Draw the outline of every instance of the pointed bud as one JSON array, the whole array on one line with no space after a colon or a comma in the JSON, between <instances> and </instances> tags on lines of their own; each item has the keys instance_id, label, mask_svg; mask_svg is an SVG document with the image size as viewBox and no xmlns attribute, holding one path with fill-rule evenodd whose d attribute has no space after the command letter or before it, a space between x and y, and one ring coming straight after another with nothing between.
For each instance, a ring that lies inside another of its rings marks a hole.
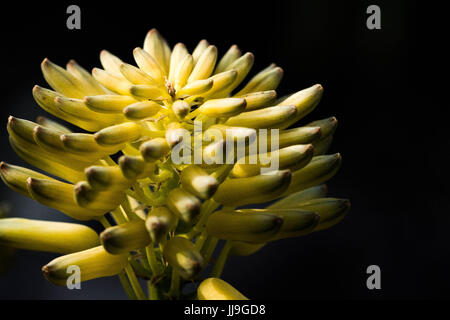
<instances>
[{"instance_id":1,"label":"pointed bud","mask_svg":"<svg viewBox=\"0 0 450 320\"><path fill-rule=\"evenodd\" d=\"M84 98L84 102L88 108L96 112L105 113L121 113L125 107L138 101L129 96L121 95L98 95L96 96L87 96Z\"/></svg>"},{"instance_id":2,"label":"pointed bud","mask_svg":"<svg viewBox=\"0 0 450 320\"><path fill-rule=\"evenodd\" d=\"M154 116L155 115L161 110L161 106L157 103L153 101L141 101L143 102L139 102L132 104L129 105L125 108L123 110L124 115L129 119L134 120L138 120L143 119Z\"/></svg>"},{"instance_id":3,"label":"pointed bud","mask_svg":"<svg viewBox=\"0 0 450 320\"><path fill-rule=\"evenodd\" d=\"M149 53L156 61L164 72L168 75L169 69L170 59L171 53L170 48L165 40L156 29L153 29L148 32L144 41L143 47L145 51Z\"/></svg>"},{"instance_id":4,"label":"pointed bud","mask_svg":"<svg viewBox=\"0 0 450 320\"><path fill-rule=\"evenodd\" d=\"M183 59L188 52L184 44L182 43L177 43L174 47L170 58L169 79L169 81L174 82L176 70L177 70Z\"/></svg>"},{"instance_id":5,"label":"pointed bud","mask_svg":"<svg viewBox=\"0 0 450 320\"><path fill-rule=\"evenodd\" d=\"M159 101L169 99L171 98L168 92L160 87L153 85L132 85L130 88L130 93L134 96L140 99L146 99L157 100Z\"/></svg>"},{"instance_id":6,"label":"pointed bud","mask_svg":"<svg viewBox=\"0 0 450 320\"><path fill-rule=\"evenodd\" d=\"M177 92L177 97L183 98L183 97L195 95L199 95L208 91L212 88L213 84L213 79L211 78L207 78L209 79L201 80L197 80L190 83L184 86L178 91Z\"/></svg>"},{"instance_id":7,"label":"pointed bud","mask_svg":"<svg viewBox=\"0 0 450 320\"><path fill-rule=\"evenodd\" d=\"M124 77L130 82L133 84L138 85L144 84L147 85L158 85L148 74L144 72L140 69L132 65L126 63L122 63L120 67L120 71L123 77Z\"/></svg>"},{"instance_id":8,"label":"pointed bud","mask_svg":"<svg viewBox=\"0 0 450 320\"><path fill-rule=\"evenodd\" d=\"M119 166L122 172L122 175L127 179L132 180L140 178L155 170L155 165L144 161L142 157L138 156L124 156L119 157Z\"/></svg>"},{"instance_id":9,"label":"pointed bud","mask_svg":"<svg viewBox=\"0 0 450 320\"><path fill-rule=\"evenodd\" d=\"M100 53L100 61L104 69L108 72L116 76L121 76L120 67L121 64L123 63L120 58L117 57L106 50L102 50Z\"/></svg>"},{"instance_id":10,"label":"pointed bud","mask_svg":"<svg viewBox=\"0 0 450 320\"><path fill-rule=\"evenodd\" d=\"M1 161L0 166L0 174L3 181L7 186L13 190L26 196L31 197L28 192L27 185L27 179L30 177L44 179L53 179L42 174L32 170L18 166L11 165Z\"/></svg>"},{"instance_id":11,"label":"pointed bud","mask_svg":"<svg viewBox=\"0 0 450 320\"><path fill-rule=\"evenodd\" d=\"M331 135L333 135L337 127L338 123L337 119L334 117L330 117L325 119L314 121L306 125L306 127L320 127L321 131L321 135L320 138L323 139Z\"/></svg>"},{"instance_id":12,"label":"pointed bud","mask_svg":"<svg viewBox=\"0 0 450 320\"><path fill-rule=\"evenodd\" d=\"M273 101L275 100L276 96L276 91L274 90L270 90L268 91L264 91L249 93L238 97L245 99L247 104L246 105L245 111L250 111L259 109L264 108L270 106Z\"/></svg>"},{"instance_id":13,"label":"pointed bud","mask_svg":"<svg viewBox=\"0 0 450 320\"><path fill-rule=\"evenodd\" d=\"M348 212L350 208L350 201L346 199L326 198L316 198L318 199L313 199L299 203L296 207L300 209L306 210L310 210L315 212L320 216L319 225L313 230L316 231L323 230L328 228L340 222L343 218Z\"/></svg>"},{"instance_id":14,"label":"pointed bud","mask_svg":"<svg viewBox=\"0 0 450 320\"><path fill-rule=\"evenodd\" d=\"M209 278L204 280L203 280L197 290L197 295L199 300L249 300L232 286L226 282L218 278Z\"/></svg>"},{"instance_id":15,"label":"pointed bud","mask_svg":"<svg viewBox=\"0 0 450 320\"><path fill-rule=\"evenodd\" d=\"M121 170L118 166L91 166L85 169L85 174L90 187L97 190L105 190L109 189L120 190L120 189L124 190L130 187L133 181L124 177Z\"/></svg>"},{"instance_id":16,"label":"pointed bud","mask_svg":"<svg viewBox=\"0 0 450 320\"><path fill-rule=\"evenodd\" d=\"M237 70L238 74L235 80L232 85L222 92L220 93L225 95L226 96L233 90L242 82L249 72L253 65L254 61L254 56L252 53L248 52L245 54L237 59L227 67L224 71L233 70Z\"/></svg>"},{"instance_id":17,"label":"pointed bud","mask_svg":"<svg viewBox=\"0 0 450 320\"><path fill-rule=\"evenodd\" d=\"M53 260L42 268L43 273L47 280L58 285L67 285L67 280L72 274L67 272L67 271L70 266L77 266L80 268L81 282L97 278L117 275L119 273L124 269L128 262L127 255L114 255L107 253L101 245L90 249L59 257Z\"/></svg>"},{"instance_id":18,"label":"pointed bud","mask_svg":"<svg viewBox=\"0 0 450 320\"><path fill-rule=\"evenodd\" d=\"M208 48L209 44L207 40L203 39L198 43L193 52L192 55L194 59L194 63L195 65L205 50Z\"/></svg>"},{"instance_id":19,"label":"pointed bud","mask_svg":"<svg viewBox=\"0 0 450 320\"><path fill-rule=\"evenodd\" d=\"M187 280L191 280L195 278L200 272L203 267L204 262L201 254L197 251L192 242L185 238L179 237L174 237L169 240L165 246L163 251L163 255L166 260L180 275L183 279Z\"/></svg>"},{"instance_id":20,"label":"pointed bud","mask_svg":"<svg viewBox=\"0 0 450 320\"><path fill-rule=\"evenodd\" d=\"M177 219L171 211L165 207L153 207L151 211L148 215L145 224L147 230L150 236L151 240L155 243L159 243L168 233L170 231L174 229L176 225Z\"/></svg>"},{"instance_id":21,"label":"pointed bud","mask_svg":"<svg viewBox=\"0 0 450 320\"><path fill-rule=\"evenodd\" d=\"M278 106L270 107L242 113L236 116L229 118L225 123L225 125L236 126L242 126L252 128L265 128L269 129L282 127L286 121L290 121L290 119L294 118L297 111L295 106L284 105L286 106Z\"/></svg>"},{"instance_id":22,"label":"pointed bud","mask_svg":"<svg viewBox=\"0 0 450 320\"><path fill-rule=\"evenodd\" d=\"M239 92L235 95L239 96L253 92L263 91L270 90L275 90L278 86L283 76L283 69L279 67L275 67L271 68L268 68L262 71L252 78L246 86Z\"/></svg>"},{"instance_id":23,"label":"pointed bud","mask_svg":"<svg viewBox=\"0 0 450 320\"><path fill-rule=\"evenodd\" d=\"M185 86L194 66L194 62L193 58L190 54L186 54L179 64L175 72L174 77L175 90L177 91L177 96L178 94L179 89Z\"/></svg>"},{"instance_id":24,"label":"pointed bud","mask_svg":"<svg viewBox=\"0 0 450 320\"><path fill-rule=\"evenodd\" d=\"M93 77L89 72L82 67L74 60L70 60L66 66L67 71L78 80L79 84L83 87L83 92L87 95L100 95L105 93L105 91L97 81Z\"/></svg>"},{"instance_id":25,"label":"pointed bud","mask_svg":"<svg viewBox=\"0 0 450 320\"><path fill-rule=\"evenodd\" d=\"M122 95L129 95L130 88L132 84L121 76L117 76L110 73L102 69L94 68L92 72L93 77L102 85L109 90ZM82 98L84 97L80 97L80 99Z\"/></svg>"},{"instance_id":26,"label":"pointed bud","mask_svg":"<svg viewBox=\"0 0 450 320\"><path fill-rule=\"evenodd\" d=\"M38 116L36 120L37 123L43 127L53 130L60 131L64 133L68 133L72 132L66 127L46 117L42 116Z\"/></svg>"},{"instance_id":27,"label":"pointed bud","mask_svg":"<svg viewBox=\"0 0 450 320\"><path fill-rule=\"evenodd\" d=\"M341 163L341 157L339 153L331 155L313 157L311 161L308 165L301 169L293 172L292 177L292 181L287 190L283 193L283 197L291 194L311 187L325 182L335 175L339 168Z\"/></svg>"},{"instance_id":28,"label":"pointed bud","mask_svg":"<svg viewBox=\"0 0 450 320\"><path fill-rule=\"evenodd\" d=\"M104 146L111 146L133 141L137 140L141 135L141 127L137 124L133 122L127 122L120 124L116 125L105 128L97 132L94 136L97 143Z\"/></svg>"},{"instance_id":29,"label":"pointed bud","mask_svg":"<svg viewBox=\"0 0 450 320\"><path fill-rule=\"evenodd\" d=\"M181 185L188 191L200 198L204 199L208 199L212 197L216 191L218 187L218 183L216 179L208 174L208 173L199 167L195 165L191 165L184 169L181 173L180 178Z\"/></svg>"},{"instance_id":30,"label":"pointed bud","mask_svg":"<svg viewBox=\"0 0 450 320\"><path fill-rule=\"evenodd\" d=\"M141 144L140 148L139 149L145 161L153 162L165 156L169 153L170 149L170 148L165 138L156 138L145 142Z\"/></svg>"},{"instance_id":31,"label":"pointed bud","mask_svg":"<svg viewBox=\"0 0 450 320\"><path fill-rule=\"evenodd\" d=\"M144 220L133 222L129 222L125 223L105 229L100 235L100 238L103 246L108 253L115 254L122 254L127 252L145 247L150 244L151 240L145 226Z\"/></svg>"},{"instance_id":32,"label":"pointed bud","mask_svg":"<svg viewBox=\"0 0 450 320\"><path fill-rule=\"evenodd\" d=\"M125 199L125 193L121 190L111 190L101 191L94 189L85 181L79 181L73 188L73 197L77 205L81 208L89 209L99 211L105 213L114 209Z\"/></svg>"},{"instance_id":33,"label":"pointed bud","mask_svg":"<svg viewBox=\"0 0 450 320\"><path fill-rule=\"evenodd\" d=\"M213 198L217 202L226 206L235 207L247 204L251 204L267 202L278 197L288 188L292 175L289 170L283 170L270 172L264 175L259 175L247 178L229 179L224 181L219 187Z\"/></svg>"},{"instance_id":34,"label":"pointed bud","mask_svg":"<svg viewBox=\"0 0 450 320\"><path fill-rule=\"evenodd\" d=\"M285 197L267 207L271 209L293 208L297 208L300 203L310 200L318 198L322 198L326 196L327 192L327 188L325 184L315 186L302 191L297 192Z\"/></svg>"},{"instance_id":35,"label":"pointed bud","mask_svg":"<svg viewBox=\"0 0 450 320\"><path fill-rule=\"evenodd\" d=\"M227 210L221 210L213 213L208 219L206 225L206 229L209 234L220 239L239 241L244 241L254 243L259 243L266 242L272 238L280 229L283 223L283 219L275 215L268 213L256 211L254 212L247 212Z\"/></svg>"},{"instance_id":36,"label":"pointed bud","mask_svg":"<svg viewBox=\"0 0 450 320\"><path fill-rule=\"evenodd\" d=\"M54 180L50 180L34 178L29 177L27 180L27 189L33 199L46 206L53 208L62 212L69 216L78 220L89 220L95 217L102 216L106 211L97 210L82 208L78 206L73 197L74 187L73 185Z\"/></svg>"},{"instance_id":37,"label":"pointed bud","mask_svg":"<svg viewBox=\"0 0 450 320\"><path fill-rule=\"evenodd\" d=\"M229 49L223 56L217 65L216 69L215 70L215 74L218 74L226 70L228 70L228 67L241 56L241 52L237 45L232 45Z\"/></svg>"},{"instance_id":38,"label":"pointed bud","mask_svg":"<svg viewBox=\"0 0 450 320\"><path fill-rule=\"evenodd\" d=\"M34 220L19 218L5 218L0 220L0 244L5 246L22 249L30 250L51 252L65 254L88 249L99 245L99 239L97 233L89 227L80 224L48 221Z\"/></svg>"},{"instance_id":39,"label":"pointed bud","mask_svg":"<svg viewBox=\"0 0 450 320\"><path fill-rule=\"evenodd\" d=\"M140 48L136 48L133 52L134 57L136 62L140 69L150 75L150 76L157 84L162 85L164 84L164 71L156 60L146 51Z\"/></svg>"},{"instance_id":40,"label":"pointed bud","mask_svg":"<svg viewBox=\"0 0 450 320\"><path fill-rule=\"evenodd\" d=\"M283 124L280 128L286 128L295 123L304 117L312 111L316 107L320 100L322 96L323 92L323 87L319 84L318 84L308 88L300 91L290 96L286 99L281 102L280 105L294 105L297 110L296 116L291 118L291 119Z\"/></svg>"},{"instance_id":41,"label":"pointed bud","mask_svg":"<svg viewBox=\"0 0 450 320\"><path fill-rule=\"evenodd\" d=\"M178 119L181 120L185 118L190 111L190 107L188 103L186 101L180 100L176 100L172 105L172 110Z\"/></svg>"},{"instance_id":42,"label":"pointed bud","mask_svg":"<svg viewBox=\"0 0 450 320\"><path fill-rule=\"evenodd\" d=\"M283 220L283 224L277 233L270 240L272 241L280 239L298 237L303 236L312 232L319 222L320 218L318 214L312 211L305 210L299 209L275 209L269 208L271 209L246 209L238 210L238 212L249 213L258 213L262 212L274 215L279 217Z\"/></svg>"},{"instance_id":43,"label":"pointed bud","mask_svg":"<svg viewBox=\"0 0 450 320\"><path fill-rule=\"evenodd\" d=\"M54 64L46 58L42 61L41 67L44 77L48 84L56 91L68 97L78 98L79 99L85 96L80 87L78 80L67 71L60 67Z\"/></svg>"},{"instance_id":44,"label":"pointed bud","mask_svg":"<svg viewBox=\"0 0 450 320\"><path fill-rule=\"evenodd\" d=\"M183 140L183 139L187 134L190 136L189 132L181 126L181 124L177 122L172 122L166 127L166 131L165 136L167 143L168 144L170 148L172 148Z\"/></svg>"},{"instance_id":45,"label":"pointed bud","mask_svg":"<svg viewBox=\"0 0 450 320\"><path fill-rule=\"evenodd\" d=\"M188 79L188 83L198 80L206 79L211 75L214 69L217 58L218 51L216 47L211 45L204 50L196 63L194 68Z\"/></svg>"},{"instance_id":46,"label":"pointed bud","mask_svg":"<svg viewBox=\"0 0 450 320\"><path fill-rule=\"evenodd\" d=\"M199 107L199 112L211 117L228 117L236 115L240 113L245 109L246 103L246 99L236 98L224 98L222 99L213 99L207 101Z\"/></svg>"},{"instance_id":47,"label":"pointed bud","mask_svg":"<svg viewBox=\"0 0 450 320\"><path fill-rule=\"evenodd\" d=\"M167 203L168 208L174 213L181 219L187 222L192 222L196 216L200 213L201 203L199 199L187 191L180 188L176 188L171 190L168 196Z\"/></svg>"},{"instance_id":48,"label":"pointed bud","mask_svg":"<svg viewBox=\"0 0 450 320\"><path fill-rule=\"evenodd\" d=\"M240 178L255 176L260 174L262 168L268 168L272 165L274 161L278 161L278 169L282 170L287 169L294 171L299 169L307 165L313 157L313 148L311 144L306 145L295 145L284 148L277 151L256 155L258 156L256 164L250 164L250 156L246 156L243 160L240 159L234 166L233 170L229 173L231 177ZM260 159L270 159L270 163L262 163Z\"/></svg>"}]
</instances>

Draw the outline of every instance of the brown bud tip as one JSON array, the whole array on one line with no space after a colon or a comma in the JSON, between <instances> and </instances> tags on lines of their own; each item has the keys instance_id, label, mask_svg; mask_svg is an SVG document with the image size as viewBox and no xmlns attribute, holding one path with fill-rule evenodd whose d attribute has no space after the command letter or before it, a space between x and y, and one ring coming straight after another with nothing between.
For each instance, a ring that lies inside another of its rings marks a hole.
<instances>
[{"instance_id":1,"label":"brown bud tip","mask_svg":"<svg viewBox=\"0 0 450 320\"><path fill-rule=\"evenodd\" d=\"M283 219L279 217L275 218L273 222L274 226L281 226L283 223Z\"/></svg>"},{"instance_id":2,"label":"brown bud tip","mask_svg":"<svg viewBox=\"0 0 450 320\"><path fill-rule=\"evenodd\" d=\"M50 60L48 58L44 58L41 64L41 66L45 66L50 63Z\"/></svg>"}]
</instances>

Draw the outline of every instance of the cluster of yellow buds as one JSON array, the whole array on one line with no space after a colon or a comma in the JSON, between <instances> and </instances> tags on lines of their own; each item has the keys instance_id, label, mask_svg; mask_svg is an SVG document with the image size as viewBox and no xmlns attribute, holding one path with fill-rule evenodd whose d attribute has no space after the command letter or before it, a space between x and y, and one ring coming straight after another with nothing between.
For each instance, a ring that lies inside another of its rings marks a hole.
<instances>
[{"instance_id":1,"label":"cluster of yellow buds","mask_svg":"<svg viewBox=\"0 0 450 320\"><path fill-rule=\"evenodd\" d=\"M247 299L241 293L219 278L229 255L251 255L271 241L300 236L330 227L340 221L349 210L349 200L326 197L325 182L337 172L341 162L340 154L325 155L337 125L335 117L312 122L300 127L288 128L314 110L322 95L322 86L316 85L285 97L277 98L276 89L283 75L282 69L273 64L255 75L246 85L241 85L253 65L253 53L243 54L235 44L218 60L218 49L202 39L191 54L181 42L171 48L154 28L146 36L143 47L133 51L137 67L126 63L104 49L99 56L104 69L94 68L91 74L71 60L64 69L45 59L41 70L52 90L37 86L33 88L34 100L47 112L82 129L85 133L76 133L48 118L39 117L36 122L10 117L7 126L10 144L18 155L33 166L61 179L56 179L39 172L2 162L0 169L2 179L11 189L77 220L99 220L106 229L99 235L91 228L80 224L12 218L0 218L0 245L63 254L42 268L45 277L54 284L66 285L71 273L67 271L70 266L78 266L82 281L109 276L118 275L128 296L133 299L175 299L196 297L200 299ZM231 160L226 151L230 150L228 141L217 137L217 132L231 132L233 136L231 151L236 151L237 140L248 142L243 153L232 152ZM184 293L184 285L191 281L202 282L195 293ZM217 259L212 258L220 239L226 241ZM250 146L265 140L270 149L259 147L252 154ZM264 157L276 156L277 166L273 171ZM142 288L139 278L147 280L148 294ZM206 276L204 270L210 263L212 272ZM258 155L256 162L249 161L254 154ZM182 161L176 161L175 155L181 156ZM199 122L202 130L195 130Z\"/></svg>"}]
</instances>

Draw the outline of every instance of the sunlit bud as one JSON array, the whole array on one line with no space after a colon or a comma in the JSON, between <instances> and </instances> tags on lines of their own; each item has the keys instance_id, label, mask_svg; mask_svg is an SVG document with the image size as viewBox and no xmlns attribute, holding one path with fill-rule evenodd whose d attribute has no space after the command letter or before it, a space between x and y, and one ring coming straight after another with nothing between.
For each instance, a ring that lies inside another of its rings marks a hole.
<instances>
[{"instance_id":1,"label":"sunlit bud","mask_svg":"<svg viewBox=\"0 0 450 320\"><path fill-rule=\"evenodd\" d=\"M167 155L170 150L170 148L165 138L156 138L145 142L141 145L139 149L145 161L155 161Z\"/></svg>"},{"instance_id":2,"label":"sunlit bud","mask_svg":"<svg viewBox=\"0 0 450 320\"><path fill-rule=\"evenodd\" d=\"M98 95L94 96L88 96L84 98L84 102L88 108L94 111L102 113L121 113L125 107L131 104L136 102L136 100L130 96L116 95Z\"/></svg>"},{"instance_id":3,"label":"sunlit bud","mask_svg":"<svg viewBox=\"0 0 450 320\"><path fill-rule=\"evenodd\" d=\"M148 32L144 41L143 47L145 51L149 53L157 62L163 71L168 75L170 63L171 50L166 41L160 34L156 29L153 29Z\"/></svg>"},{"instance_id":4,"label":"sunlit bud","mask_svg":"<svg viewBox=\"0 0 450 320\"><path fill-rule=\"evenodd\" d=\"M4 218L0 220L0 245L5 246L22 249L40 251L52 252L64 254L75 252L91 248L99 245L99 238L96 232L90 228L80 224L60 222L35 220L19 218Z\"/></svg>"},{"instance_id":5,"label":"sunlit bud","mask_svg":"<svg viewBox=\"0 0 450 320\"><path fill-rule=\"evenodd\" d=\"M106 146L111 146L133 141L138 139L141 135L141 127L137 124L133 122L126 122L121 124L116 125L105 128L99 131L94 135L96 140L98 144Z\"/></svg>"},{"instance_id":6,"label":"sunlit bud","mask_svg":"<svg viewBox=\"0 0 450 320\"><path fill-rule=\"evenodd\" d=\"M296 106L297 112L295 116L288 121L283 124L281 128L286 128L295 123L304 117L312 111L316 107L320 100L322 96L323 92L323 87L319 84L318 84L308 88L300 91L290 96L286 99L282 101L279 105L292 105Z\"/></svg>"},{"instance_id":7,"label":"sunlit bud","mask_svg":"<svg viewBox=\"0 0 450 320\"><path fill-rule=\"evenodd\" d=\"M213 198L217 202L227 206L231 206L235 207L252 203L261 203L270 201L280 196L286 190L290 183L292 174L289 170L283 170L279 171L274 171L263 175L259 175L247 178L227 179L219 187Z\"/></svg>"},{"instance_id":8,"label":"sunlit bud","mask_svg":"<svg viewBox=\"0 0 450 320\"><path fill-rule=\"evenodd\" d=\"M216 46L210 45L204 50L196 63L188 79L189 83L194 81L199 80L205 79L209 77L214 69L217 58L218 52ZM195 56L194 59L195 61Z\"/></svg>"},{"instance_id":9,"label":"sunlit bud","mask_svg":"<svg viewBox=\"0 0 450 320\"><path fill-rule=\"evenodd\" d=\"M204 39L199 42L194 50L192 55L194 59L194 63L195 65L205 50L208 48L209 44L207 40Z\"/></svg>"},{"instance_id":10,"label":"sunlit bud","mask_svg":"<svg viewBox=\"0 0 450 320\"><path fill-rule=\"evenodd\" d=\"M42 268L42 271L45 277L51 282L58 285L67 285L67 280L72 274L67 272L68 267L75 265L80 268L81 282L102 277L114 276L121 272L128 262L127 255L114 255L110 254L104 250L103 246L99 246L90 249L74 253L56 258Z\"/></svg>"},{"instance_id":11,"label":"sunlit bud","mask_svg":"<svg viewBox=\"0 0 450 320\"><path fill-rule=\"evenodd\" d=\"M146 247L151 241L151 240L145 226L145 222L141 220L142 221L129 222L125 223L105 229L100 235L101 242L106 251L112 254L122 254L134 250Z\"/></svg>"},{"instance_id":12,"label":"sunlit bud","mask_svg":"<svg viewBox=\"0 0 450 320\"><path fill-rule=\"evenodd\" d=\"M117 76L110 73L102 69L94 68L92 72L93 77L102 85L109 90L122 95L128 95L130 90L131 83L125 79L121 76ZM80 97L80 99L82 98L84 97Z\"/></svg>"},{"instance_id":13,"label":"sunlit bud","mask_svg":"<svg viewBox=\"0 0 450 320\"><path fill-rule=\"evenodd\" d=\"M132 104L128 105L123 111L125 115L128 119L134 120L138 120L154 116L156 114L161 110L161 105L153 101L141 101L143 102L139 102Z\"/></svg>"},{"instance_id":14,"label":"sunlit bud","mask_svg":"<svg viewBox=\"0 0 450 320\"><path fill-rule=\"evenodd\" d=\"M228 69L228 65L229 66L236 60L241 56L241 52L237 45L232 45L229 49L223 56L220 60L215 70L215 74L218 74Z\"/></svg>"},{"instance_id":15,"label":"sunlit bud","mask_svg":"<svg viewBox=\"0 0 450 320\"><path fill-rule=\"evenodd\" d=\"M165 207L153 207L146 219L145 224L147 230L150 236L151 240L155 243L159 243L167 233L175 227L177 220L175 216L170 210Z\"/></svg>"},{"instance_id":16,"label":"sunlit bud","mask_svg":"<svg viewBox=\"0 0 450 320\"><path fill-rule=\"evenodd\" d=\"M235 126L242 126L252 128L279 128L284 125L285 122L295 117L297 110L295 106L284 105L286 106L278 106L270 107L242 113L236 116L229 118L225 123L226 125Z\"/></svg>"},{"instance_id":17,"label":"sunlit bud","mask_svg":"<svg viewBox=\"0 0 450 320\"><path fill-rule=\"evenodd\" d=\"M195 165L190 165L181 172L180 179L182 185L186 190L199 197L203 199L208 199L213 196L216 191L218 187L218 183L216 179L199 167Z\"/></svg>"},{"instance_id":18,"label":"sunlit bud","mask_svg":"<svg viewBox=\"0 0 450 320\"><path fill-rule=\"evenodd\" d=\"M72 75L67 71L51 62L47 58L42 61L41 67L44 77L49 85L56 91L66 96L69 96L75 98L81 98L85 95L80 89L78 80Z\"/></svg>"},{"instance_id":19,"label":"sunlit bud","mask_svg":"<svg viewBox=\"0 0 450 320\"><path fill-rule=\"evenodd\" d=\"M202 257L200 253L196 250L192 242L185 238L181 237L172 237L167 243L164 248L163 253L164 257L169 264L178 272L183 279L190 280L194 279L200 272L203 267L204 262Z\"/></svg>"},{"instance_id":20,"label":"sunlit bud","mask_svg":"<svg viewBox=\"0 0 450 320\"><path fill-rule=\"evenodd\" d=\"M140 69L147 73L156 83L160 84L164 84L164 71L159 64L149 53L144 50L140 48L136 48L133 52L135 60Z\"/></svg>"},{"instance_id":21,"label":"sunlit bud","mask_svg":"<svg viewBox=\"0 0 450 320\"><path fill-rule=\"evenodd\" d=\"M117 57L106 50L102 50L100 53L100 61L104 69L108 72L116 76L121 76L120 67L120 66L123 62Z\"/></svg>"},{"instance_id":22,"label":"sunlit bud","mask_svg":"<svg viewBox=\"0 0 450 320\"><path fill-rule=\"evenodd\" d=\"M310 200L318 198L322 198L326 196L327 192L327 188L325 184L315 186L292 194L277 201L269 206L267 207L272 209L287 208L297 208L300 203Z\"/></svg>"},{"instance_id":23,"label":"sunlit bud","mask_svg":"<svg viewBox=\"0 0 450 320\"><path fill-rule=\"evenodd\" d=\"M124 177L131 180L140 178L146 175L155 170L155 165L151 163L146 162L142 157L138 156L124 156L119 157L119 166L121 170Z\"/></svg>"},{"instance_id":24,"label":"sunlit bud","mask_svg":"<svg viewBox=\"0 0 450 320\"><path fill-rule=\"evenodd\" d=\"M310 210L316 212L320 217L319 223L314 231L324 230L340 222L343 218L348 212L350 208L350 201L346 199L328 198L317 198L309 200L296 204L296 208L306 210Z\"/></svg>"},{"instance_id":25,"label":"sunlit bud","mask_svg":"<svg viewBox=\"0 0 450 320\"><path fill-rule=\"evenodd\" d=\"M174 102L172 106L172 110L177 117L177 118L181 120L182 119L190 112L190 107L188 103L182 100L178 100Z\"/></svg>"},{"instance_id":26,"label":"sunlit bud","mask_svg":"<svg viewBox=\"0 0 450 320\"><path fill-rule=\"evenodd\" d=\"M228 210L222 210L213 213L208 219L206 225L206 229L209 234L220 239L251 242L252 243L258 243L265 242L272 238L280 229L283 223L283 219L273 214L262 212L243 212Z\"/></svg>"},{"instance_id":27,"label":"sunlit bud","mask_svg":"<svg viewBox=\"0 0 450 320\"><path fill-rule=\"evenodd\" d=\"M280 149L278 152L271 152L257 155L257 164L250 164L250 156L246 156L244 159L237 162L230 174L233 177L241 178L254 176L260 174L262 168L267 168L271 167L272 163L276 161L278 165L277 169L289 169L292 171L300 169L308 164L313 156L313 148L311 144L306 145L295 145ZM264 162L260 160L264 158Z\"/></svg>"},{"instance_id":28,"label":"sunlit bud","mask_svg":"<svg viewBox=\"0 0 450 320\"><path fill-rule=\"evenodd\" d=\"M85 174L88 182L91 187L98 190L117 189L126 189L131 185L132 181L127 179L122 173L121 169L117 166L91 166L85 169Z\"/></svg>"},{"instance_id":29,"label":"sunlit bud","mask_svg":"<svg viewBox=\"0 0 450 320\"><path fill-rule=\"evenodd\" d=\"M199 112L212 117L229 117L241 113L245 109L246 103L246 99L236 98L225 98L221 99L215 99L207 101L199 107Z\"/></svg>"},{"instance_id":30,"label":"sunlit bud","mask_svg":"<svg viewBox=\"0 0 450 320\"><path fill-rule=\"evenodd\" d=\"M167 203L168 208L174 213L181 219L187 222L192 222L196 216L200 213L201 203L199 199L192 194L185 190L181 188L176 188L171 190L168 196Z\"/></svg>"},{"instance_id":31,"label":"sunlit bud","mask_svg":"<svg viewBox=\"0 0 450 320\"><path fill-rule=\"evenodd\" d=\"M226 282L218 278L209 278L204 280L203 280L197 290L197 296L199 300L249 300L237 290Z\"/></svg>"},{"instance_id":32,"label":"sunlit bud","mask_svg":"<svg viewBox=\"0 0 450 320\"><path fill-rule=\"evenodd\" d=\"M325 182L331 178L338 170L340 166L341 162L341 157L339 153L337 154L313 157L311 161L308 165L301 169L294 172L293 171L291 184L290 184L288 189L282 194L285 196L300 191Z\"/></svg>"},{"instance_id":33,"label":"sunlit bud","mask_svg":"<svg viewBox=\"0 0 450 320\"><path fill-rule=\"evenodd\" d=\"M268 106L275 100L276 96L276 91L274 90L268 90L270 91L265 91L255 92L249 93L238 97L245 99L246 101L246 106L245 111L250 111L260 109Z\"/></svg>"}]
</instances>

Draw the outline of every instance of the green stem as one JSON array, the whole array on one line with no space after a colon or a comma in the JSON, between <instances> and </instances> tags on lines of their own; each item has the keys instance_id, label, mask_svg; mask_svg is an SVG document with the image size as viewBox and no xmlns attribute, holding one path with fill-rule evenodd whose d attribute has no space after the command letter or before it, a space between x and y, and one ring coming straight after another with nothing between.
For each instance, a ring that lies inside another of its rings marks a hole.
<instances>
[{"instance_id":1,"label":"green stem","mask_svg":"<svg viewBox=\"0 0 450 320\"><path fill-rule=\"evenodd\" d=\"M118 276L121 283L123 287L125 292L130 300L137 300L137 297L132 288L124 272L122 271L121 271Z\"/></svg>"},{"instance_id":2,"label":"green stem","mask_svg":"<svg viewBox=\"0 0 450 320\"><path fill-rule=\"evenodd\" d=\"M157 289L156 285L151 283L151 281L148 281L147 283L148 287L148 291L150 301L151 300L159 300L160 297L158 287Z\"/></svg>"},{"instance_id":3,"label":"green stem","mask_svg":"<svg viewBox=\"0 0 450 320\"><path fill-rule=\"evenodd\" d=\"M228 255L230 250L232 246L232 242L229 240L227 240L215 264L211 273L211 277L215 277L220 278L222 272L225 264L228 258Z\"/></svg>"},{"instance_id":4,"label":"green stem","mask_svg":"<svg viewBox=\"0 0 450 320\"><path fill-rule=\"evenodd\" d=\"M178 273L174 268L172 271L171 283L168 295L171 297L179 298L180 292L180 277Z\"/></svg>"},{"instance_id":5,"label":"green stem","mask_svg":"<svg viewBox=\"0 0 450 320\"><path fill-rule=\"evenodd\" d=\"M136 276L133 269L130 264L127 264L126 268L125 266L125 270L129 279L132 288L136 295L138 300L147 300L147 298L141 286L140 285Z\"/></svg>"},{"instance_id":6,"label":"green stem","mask_svg":"<svg viewBox=\"0 0 450 320\"><path fill-rule=\"evenodd\" d=\"M101 217L98 220L106 230L108 228L111 227L111 225L107 219L105 215Z\"/></svg>"},{"instance_id":7,"label":"green stem","mask_svg":"<svg viewBox=\"0 0 450 320\"><path fill-rule=\"evenodd\" d=\"M155 251L154 247L150 245L145 248L149 265L150 265L150 268L154 276L161 274L161 272L156 259Z\"/></svg>"},{"instance_id":8,"label":"green stem","mask_svg":"<svg viewBox=\"0 0 450 320\"><path fill-rule=\"evenodd\" d=\"M215 237L211 237L210 241L206 249L204 256L205 264L208 264L216 247L218 243L219 239Z\"/></svg>"},{"instance_id":9,"label":"green stem","mask_svg":"<svg viewBox=\"0 0 450 320\"><path fill-rule=\"evenodd\" d=\"M122 211L121 210L119 205L117 208L116 208L112 211L111 212L112 215L117 224L121 224L127 222L127 221L124 216Z\"/></svg>"}]
</instances>

